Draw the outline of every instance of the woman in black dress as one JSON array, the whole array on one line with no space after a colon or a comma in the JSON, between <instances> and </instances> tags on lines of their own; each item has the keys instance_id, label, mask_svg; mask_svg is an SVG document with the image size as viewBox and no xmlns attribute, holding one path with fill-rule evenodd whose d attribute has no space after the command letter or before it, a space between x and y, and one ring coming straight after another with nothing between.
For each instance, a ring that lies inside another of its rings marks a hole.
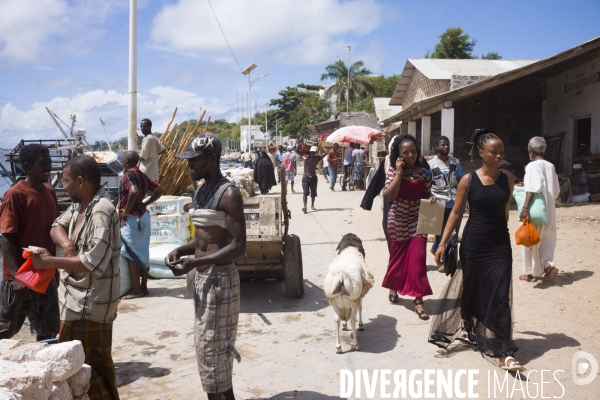
<instances>
[{"instance_id":1,"label":"woman in black dress","mask_svg":"<svg viewBox=\"0 0 600 400\"><path fill-rule=\"evenodd\" d=\"M461 179L454 207L448 221L435 257L438 263L442 262L446 243L456 228L466 196L470 206L470 215L464 230L460 247L460 265L442 293L432 325L429 341L446 349L456 338L466 345L477 345L484 355L499 359L499 367L513 371L525 370L513 356L518 349L512 339L512 299L511 292L512 270L512 252L508 227L509 206L514 183L498 170L504 157L504 145L498 137L485 129L479 129L472 137L472 153L476 148L483 161L482 167ZM467 195L467 187L470 180L470 187Z\"/></svg>"}]
</instances>

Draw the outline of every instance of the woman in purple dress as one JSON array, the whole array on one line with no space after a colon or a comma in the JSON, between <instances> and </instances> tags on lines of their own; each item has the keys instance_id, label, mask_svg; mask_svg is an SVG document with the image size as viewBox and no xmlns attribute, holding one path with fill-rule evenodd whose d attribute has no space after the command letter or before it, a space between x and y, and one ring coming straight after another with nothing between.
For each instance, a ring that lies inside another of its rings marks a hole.
<instances>
[{"instance_id":1,"label":"woman in purple dress","mask_svg":"<svg viewBox=\"0 0 600 400\"><path fill-rule=\"evenodd\" d=\"M423 296L431 295L432 291L426 273L426 250L427 236L416 232L419 211L421 199L428 199L433 203L436 199L431 194L431 182L427 171L420 163L420 153L417 147L415 138L410 135L402 135L397 141L397 145L391 149L389 166L386 177L386 183L384 189L384 195L391 203L387 223L387 230L391 243L389 264L382 286L389 289L389 299L393 304L398 302L398 294L415 298L414 303L415 311L421 320L428 320L429 316L423 305Z\"/></svg>"}]
</instances>

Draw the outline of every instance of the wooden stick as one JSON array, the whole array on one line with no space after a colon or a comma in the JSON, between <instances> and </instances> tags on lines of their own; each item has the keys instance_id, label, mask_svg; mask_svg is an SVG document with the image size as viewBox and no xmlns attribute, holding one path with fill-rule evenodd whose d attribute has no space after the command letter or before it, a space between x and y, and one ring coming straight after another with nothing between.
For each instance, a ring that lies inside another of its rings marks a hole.
<instances>
[{"instance_id":1,"label":"wooden stick","mask_svg":"<svg viewBox=\"0 0 600 400\"><path fill-rule=\"evenodd\" d=\"M168 131L169 133L169 128L175 117L178 109L179 108L175 107L171 118L164 133L165 135Z\"/></svg>"},{"instance_id":2,"label":"wooden stick","mask_svg":"<svg viewBox=\"0 0 600 400\"><path fill-rule=\"evenodd\" d=\"M211 119L211 117L209 116L206 124L204 128L202 133L204 134L206 132Z\"/></svg>"},{"instance_id":3,"label":"wooden stick","mask_svg":"<svg viewBox=\"0 0 600 400\"><path fill-rule=\"evenodd\" d=\"M201 122L202 121L204 116L206 112L206 110L202 110L204 111L202 112L199 119L196 124L194 128L194 132L197 132L198 127Z\"/></svg>"}]
</instances>

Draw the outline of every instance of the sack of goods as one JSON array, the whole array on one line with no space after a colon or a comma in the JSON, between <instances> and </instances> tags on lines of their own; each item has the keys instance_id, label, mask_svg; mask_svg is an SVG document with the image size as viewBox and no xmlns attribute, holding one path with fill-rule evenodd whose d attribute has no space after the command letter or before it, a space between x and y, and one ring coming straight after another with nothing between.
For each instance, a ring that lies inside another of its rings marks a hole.
<instances>
[{"instance_id":1,"label":"sack of goods","mask_svg":"<svg viewBox=\"0 0 600 400\"><path fill-rule=\"evenodd\" d=\"M240 191L243 197L251 197L256 195L257 190L255 189L254 176L254 170L247 168L242 169L236 168L238 169L229 169L223 171L223 175L229 180L236 185L236 186Z\"/></svg>"},{"instance_id":2,"label":"sack of goods","mask_svg":"<svg viewBox=\"0 0 600 400\"><path fill-rule=\"evenodd\" d=\"M157 215L181 214L185 213L184 206L192 201L191 197L183 196L162 196L160 199L148 206L148 210L151 217Z\"/></svg>"}]
</instances>

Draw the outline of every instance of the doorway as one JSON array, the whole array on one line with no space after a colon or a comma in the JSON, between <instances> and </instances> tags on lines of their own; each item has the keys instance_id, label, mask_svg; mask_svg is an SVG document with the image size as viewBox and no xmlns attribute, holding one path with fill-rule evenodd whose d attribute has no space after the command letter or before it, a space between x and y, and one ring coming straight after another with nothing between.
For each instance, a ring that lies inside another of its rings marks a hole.
<instances>
[{"instance_id":1,"label":"doorway","mask_svg":"<svg viewBox=\"0 0 600 400\"><path fill-rule=\"evenodd\" d=\"M573 139L574 139L572 152L573 158L583 155L586 155L582 152L589 152L590 147L591 143L591 118L583 118L574 120L574 130Z\"/></svg>"}]
</instances>

